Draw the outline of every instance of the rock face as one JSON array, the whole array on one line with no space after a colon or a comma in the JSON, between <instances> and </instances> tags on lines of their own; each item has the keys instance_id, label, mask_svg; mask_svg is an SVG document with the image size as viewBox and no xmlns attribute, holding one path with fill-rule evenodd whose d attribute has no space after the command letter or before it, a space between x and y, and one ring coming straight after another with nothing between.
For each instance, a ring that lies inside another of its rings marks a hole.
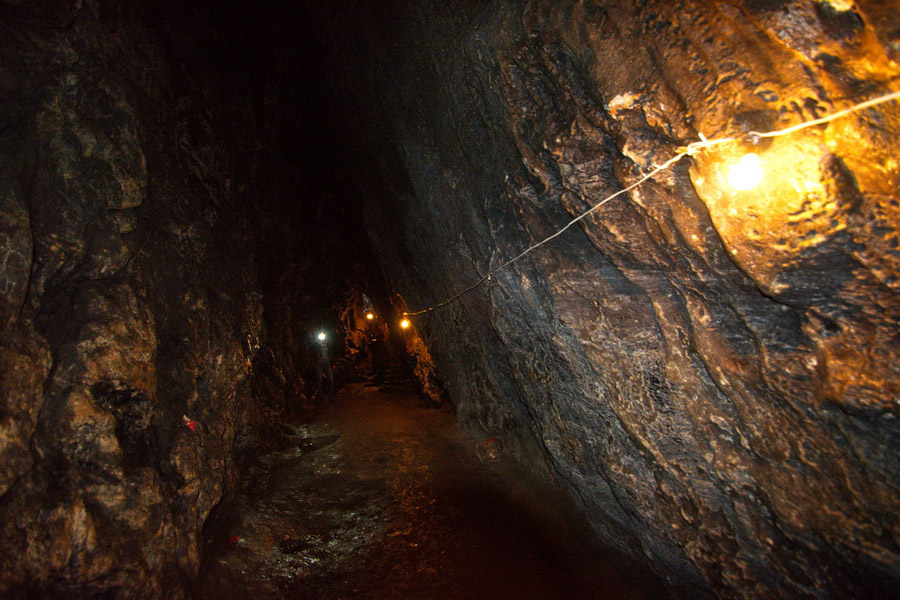
<instances>
[{"instance_id":1,"label":"rock face","mask_svg":"<svg viewBox=\"0 0 900 600\"><path fill-rule=\"evenodd\" d=\"M278 295L263 300L264 291L277 288L267 278L276 249L259 244L259 233L280 209L279 180L267 172L265 189L257 176L273 162L261 149L273 150L278 108L221 81L199 61L208 31L181 37L192 21L179 14L169 21L155 20L153 10L174 14L165 3L47 2L0 3L0 400L0 593L4 597L185 597L185 585L196 575L204 520L236 482L241 453L251 450L268 415L301 386L296 360L282 365L271 351L263 370L259 358L267 343L264 309L278 307ZM276 371L281 375L280 398L267 383ZM222 90L242 95L244 102L232 105ZM265 319L279 325L296 317L283 314ZM265 387L265 402L250 392ZM303 232L288 231L295 245ZM166 23L154 30L143 24Z\"/></svg>"},{"instance_id":2,"label":"rock face","mask_svg":"<svg viewBox=\"0 0 900 600\"><path fill-rule=\"evenodd\" d=\"M703 150L597 210L561 235L446 306L414 318L466 427L504 441L507 451L548 467L581 501L605 540L640 551L659 569L726 597L885 597L895 594L900 577L898 375L900 359L898 106L896 102L754 146L742 141ZM488 4L396 2L383 9L352 5L321 12L317 28L335 44L336 84L357 98L375 169L355 181L368 199L367 218L393 284L413 311L444 301L607 196L626 187L693 141L780 129L888 91L900 72L899 4L856 1L631 2L515 0ZM765 181L753 191L738 192L723 185L728 162L753 149L766 169Z\"/></svg>"}]
</instances>

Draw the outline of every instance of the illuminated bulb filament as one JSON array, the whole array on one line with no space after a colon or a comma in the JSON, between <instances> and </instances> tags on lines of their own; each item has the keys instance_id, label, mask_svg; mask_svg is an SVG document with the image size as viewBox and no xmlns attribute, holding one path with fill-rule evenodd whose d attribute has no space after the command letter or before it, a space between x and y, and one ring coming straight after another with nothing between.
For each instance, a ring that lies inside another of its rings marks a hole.
<instances>
[{"instance_id":1,"label":"illuminated bulb filament","mask_svg":"<svg viewBox=\"0 0 900 600\"><path fill-rule=\"evenodd\" d=\"M761 182L763 175L761 163L758 155L754 153L748 153L741 158L739 162L732 166L728 173L727 178L729 185L740 191L746 191L754 188Z\"/></svg>"}]
</instances>

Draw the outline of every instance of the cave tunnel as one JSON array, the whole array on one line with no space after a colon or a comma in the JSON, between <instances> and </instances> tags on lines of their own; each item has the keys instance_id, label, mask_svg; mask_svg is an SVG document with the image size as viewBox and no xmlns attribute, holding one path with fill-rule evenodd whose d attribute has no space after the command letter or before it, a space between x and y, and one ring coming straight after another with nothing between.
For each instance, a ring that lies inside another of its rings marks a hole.
<instances>
[{"instance_id":1,"label":"cave tunnel","mask_svg":"<svg viewBox=\"0 0 900 600\"><path fill-rule=\"evenodd\" d=\"M233 5L206 0L0 0L0 597L14 598L900 598L900 93L900 3L895 0L458 0L281 0Z\"/></svg>"}]
</instances>

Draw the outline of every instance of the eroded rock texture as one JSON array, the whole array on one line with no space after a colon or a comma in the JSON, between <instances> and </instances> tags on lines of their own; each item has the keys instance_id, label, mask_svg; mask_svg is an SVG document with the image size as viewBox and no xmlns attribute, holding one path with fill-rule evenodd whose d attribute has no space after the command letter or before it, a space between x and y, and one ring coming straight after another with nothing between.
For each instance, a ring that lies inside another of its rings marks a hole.
<instances>
[{"instance_id":1,"label":"eroded rock texture","mask_svg":"<svg viewBox=\"0 0 900 600\"><path fill-rule=\"evenodd\" d=\"M763 185L740 193L723 186L725 163L748 149L735 143L701 153L604 206L558 237L451 304L415 318L466 426L505 441L508 450L547 464L581 501L605 539L626 549L637 547L658 567L726 597L884 597L896 594L900 571L898 511L898 385L900 302L898 295L898 135L900 108L894 103L755 146L767 171ZM347 7L321 13L320 27L340 49L337 83L356 96L380 177L359 175L355 183L369 199L368 219L392 280L412 311L439 303L607 196L622 189L693 141L787 127L896 88L900 4L859 1L619 2L596 0L394 3L388 8Z\"/></svg>"},{"instance_id":2,"label":"eroded rock texture","mask_svg":"<svg viewBox=\"0 0 900 600\"><path fill-rule=\"evenodd\" d=\"M2 8L3 133L0 187L3 255L2 334L3 372L0 590L13 596L24 593L82 596L108 590L145 597L180 596L180 581L197 569L199 528L234 476L232 449L237 431L250 422L248 372L253 348L246 343L261 334L261 310L250 260L241 257L248 235L229 215L240 207L226 177L231 161L220 152L222 140L203 128L214 117L200 99L175 103L168 88L172 83L149 33L125 28L95 5L72 6L70 11L28 3L20 9Z\"/></svg>"}]
</instances>

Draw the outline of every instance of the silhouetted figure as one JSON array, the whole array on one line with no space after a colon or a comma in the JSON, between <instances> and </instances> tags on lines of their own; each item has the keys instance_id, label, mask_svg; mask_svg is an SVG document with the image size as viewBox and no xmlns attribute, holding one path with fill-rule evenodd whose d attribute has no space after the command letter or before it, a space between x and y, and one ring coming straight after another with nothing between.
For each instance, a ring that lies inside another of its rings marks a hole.
<instances>
[{"instance_id":1,"label":"silhouetted figure","mask_svg":"<svg viewBox=\"0 0 900 600\"><path fill-rule=\"evenodd\" d=\"M370 353L372 367L374 374L374 382L376 386L380 386L384 384L386 376L386 371L388 359L388 353L386 344L380 331L377 329L370 333L368 346Z\"/></svg>"},{"instance_id":2,"label":"silhouetted figure","mask_svg":"<svg viewBox=\"0 0 900 600\"><path fill-rule=\"evenodd\" d=\"M320 339L317 348L317 360L315 366L316 386L320 397L323 402L334 401L335 393L333 371L329 356L327 344L325 340Z\"/></svg>"}]
</instances>

